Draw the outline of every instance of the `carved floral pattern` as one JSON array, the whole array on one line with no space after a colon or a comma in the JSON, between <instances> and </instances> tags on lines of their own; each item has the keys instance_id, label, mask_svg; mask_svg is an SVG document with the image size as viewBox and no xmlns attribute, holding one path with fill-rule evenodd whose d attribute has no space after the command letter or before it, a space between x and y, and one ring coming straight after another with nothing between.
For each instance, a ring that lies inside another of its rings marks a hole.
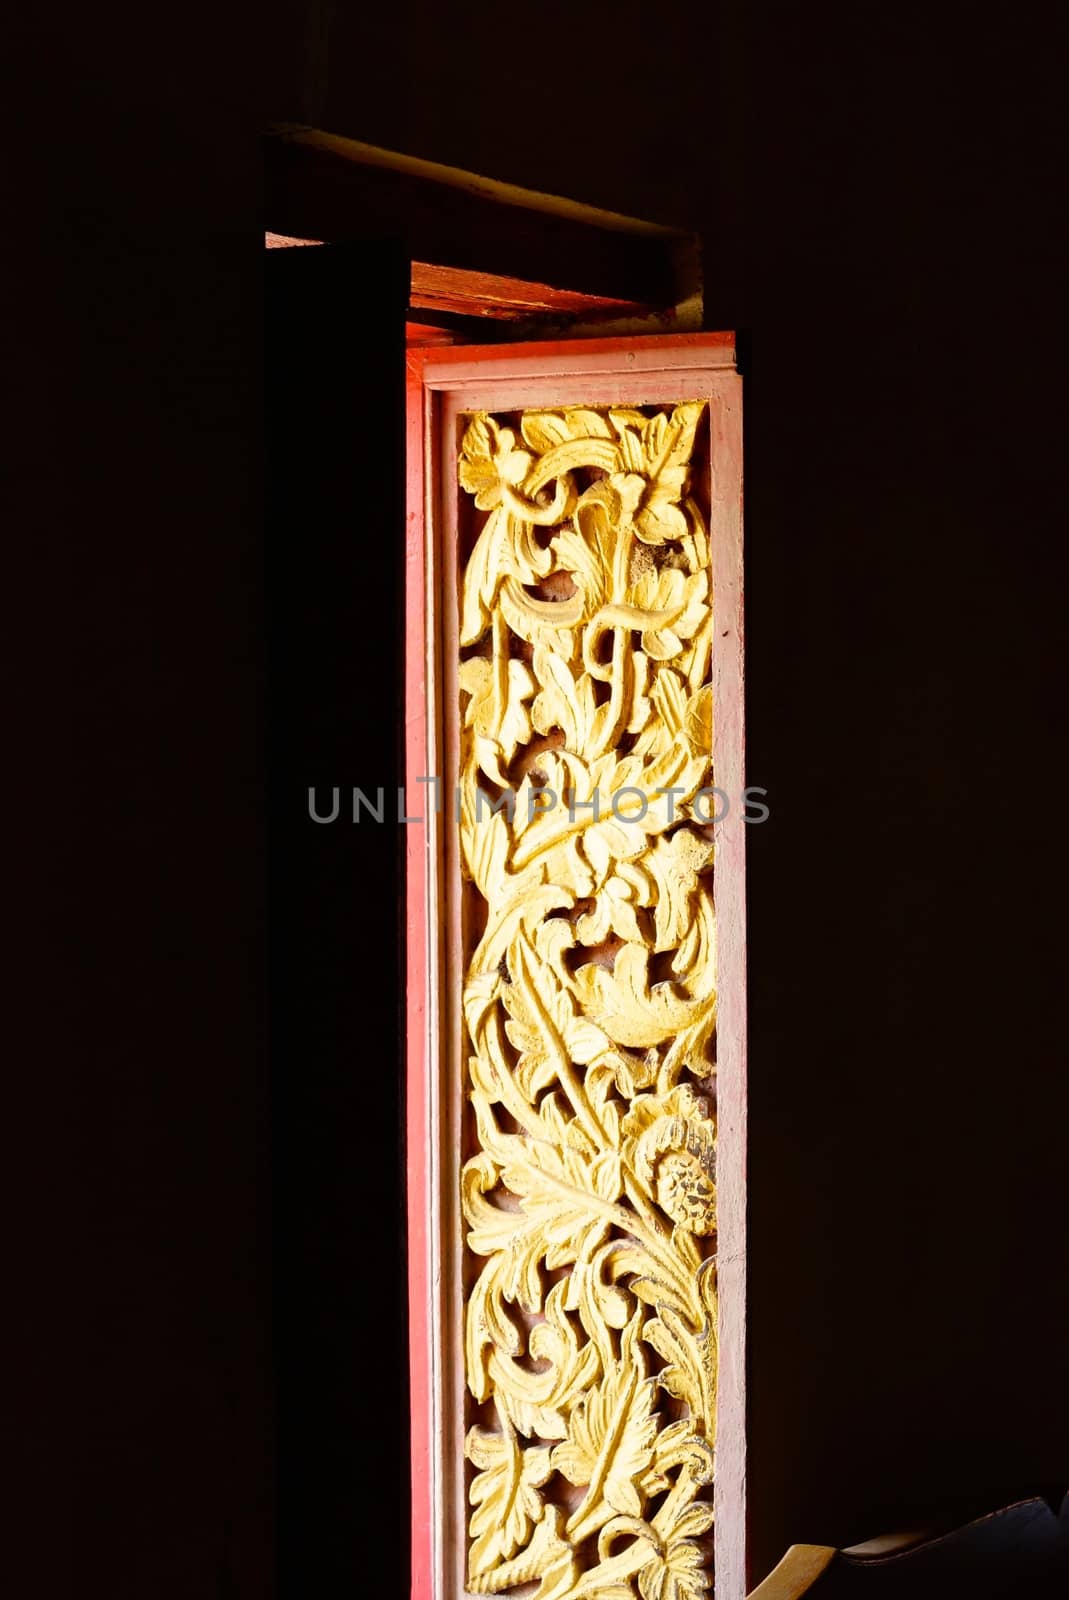
<instances>
[{"instance_id":1,"label":"carved floral pattern","mask_svg":"<svg viewBox=\"0 0 1069 1600\"><path fill-rule=\"evenodd\" d=\"M707 815L693 801L711 779L711 595L708 533L689 479L704 402L648 410L571 408L468 420L457 478L484 518L461 577L461 859L481 911L471 917L463 990L473 1148L461 1174L470 1277L465 1336L466 1377L471 1399L468 1588L493 1595L525 1585L537 1600L697 1600L708 1591L716 1376L714 1033L715 946Z\"/></svg>"}]
</instances>

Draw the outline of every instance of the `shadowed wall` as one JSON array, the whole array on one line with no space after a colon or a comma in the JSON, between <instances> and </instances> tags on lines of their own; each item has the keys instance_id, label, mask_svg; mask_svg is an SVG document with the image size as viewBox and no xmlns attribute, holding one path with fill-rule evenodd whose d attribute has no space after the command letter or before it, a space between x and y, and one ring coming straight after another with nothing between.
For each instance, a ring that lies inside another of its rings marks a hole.
<instances>
[{"instance_id":1,"label":"shadowed wall","mask_svg":"<svg viewBox=\"0 0 1069 1600\"><path fill-rule=\"evenodd\" d=\"M262 544L257 126L289 117L543 189L697 228L705 239L708 321L746 332L749 781L768 785L772 819L750 839L751 1502L756 1576L794 1539L841 1544L962 1499L990 1503L1066 1481L1069 1432L1064 1184L1062 740L1062 562L1056 381L1046 365L1062 291L1052 214L1054 85L994 32L941 37L900 15L819 36L810 17L748 40L731 13L695 4L656 14L617 7L611 29L553 7L496 15L460 37L439 7L344 9L310 21L281 13L223 36L213 15L149 52L132 16L106 36L17 36L8 104L34 122L34 171L8 203L20 246L9 254L26 353L16 393L20 545L37 558L50 645L34 627L15 656L53 689L55 713L27 717L33 747L54 769L52 832L17 927L38 930L50 963L19 1084L56 1149L24 1179L44 1241L26 1248L24 1485L45 1509L27 1559L48 1592L76 1592L77 1574L107 1570L113 1594L265 1596L271 1567L270 1175L264 1156L267 1107ZM75 826L64 802L72 749L84 765ZM344 1549L349 1511L337 1506L328 1549ZM56 111L42 124L32 83L52 89ZM326 1408L326 1449L346 1420Z\"/></svg>"}]
</instances>

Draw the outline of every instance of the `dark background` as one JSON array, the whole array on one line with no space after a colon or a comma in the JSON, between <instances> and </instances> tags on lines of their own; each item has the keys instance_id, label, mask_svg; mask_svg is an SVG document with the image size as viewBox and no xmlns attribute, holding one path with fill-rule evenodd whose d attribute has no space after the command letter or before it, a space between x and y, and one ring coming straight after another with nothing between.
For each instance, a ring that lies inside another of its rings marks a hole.
<instances>
[{"instance_id":1,"label":"dark background","mask_svg":"<svg viewBox=\"0 0 1069 1600\"><path fill-rule=\"evenodd\" d=\"M843 1544L938 1512L1069 1487L1066 1216L1063 387L1057 68L1066 41L959 8L750 23L734 8L546 5L467 18L430 6L275 11L16 21L6 58L9 399L6 622L11 860L24 892L11 896L11 1030L6 1278L10 1457L18 1486L2 1561L25 1596L245 1597L404 1592L401 1256L397 1231L395 834L298 827L306 770L329 784L396 752L397 575L380 545L395 481L369 467L401 449L391 324L400 267L388 244L338 268L345 283L265 306L258 128L284 117L702 232L709 323L742 331L746 380L748 780L768 786L772 817L750 841L750 1489L755 1580L793 1540ZM266 459L266 425L293 441L290 459Z\"/></svg>"},{"instance_id":2,"label":"dark background","mask_svg":"<svg viewBox=\"0 0 1069 1600\"><path fill-rule=\"evenodd\" d=\"M403 529L404 321L410 266L399 250L383 246L274 251L266 268L268 852L270 1054L271 1062L276 1535L278 1586L282 1593L361 1593L370 1549L385 1544L396 1570L380 1579L388 1592L404 1582L407 1538L407 1392L402 1155L404 829L397 824L397 789L403 766L403 566L387 531ZM353 822L353 788L363 790L384 820ZM336 823L311 822L308 790L314 785L317 816L331 817L335 789L340 809Z\"/></svg>"}]
</instances>

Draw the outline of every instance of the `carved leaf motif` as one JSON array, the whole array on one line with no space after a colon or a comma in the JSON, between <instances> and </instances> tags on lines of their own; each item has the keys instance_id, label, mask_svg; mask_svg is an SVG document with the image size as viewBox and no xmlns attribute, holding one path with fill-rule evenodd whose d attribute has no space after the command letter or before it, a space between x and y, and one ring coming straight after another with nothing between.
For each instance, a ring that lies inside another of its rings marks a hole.
<instances>
[{"instance_id":1,"label":"carved leaf motif","mask_svg":"<svg viewBox=\"0 0 1069 1600\"><path fill-rule=\"evenodd\" d=\"M621 1187L620 1157L612 1150L604 1151L592 1162L569 1144L559 1148L537 1141L509 1141L513 1152L502 1167L502 1180L509 1191L520 1196L524 1215L541 1228L547 1266L555 1269L587 1253L611 1220L604 1209L618 1198Z\"/></svg>"},{"instance_id":2,"label":"carved leaf motif","mask_svg":"<svg viewBox=\"0 0 1069 1600\"><path fill-rule=\"evenodd\" d=\"M699 1600L708 1592L710 1581L705 1568L705 1558L699 1546L689 1537L678 1537L668 1544L664 1552L653 1557L639 1570L638 1585L642 1600ZM688 1507L689 1517L685 1513L680 1525L696 1535L707 1532L712 1520L712 1508L703 1505Z\"/></svg>"},{"instance_id":3,"label":"carved leaf motif","mask_svg":"<svg viewBox=\"0 0 1069 1600\"><path fill-rule=\"evenodd\" d=\"M508 853L508 837L505 817L499 812L492 813L488 803L482 811L476 795L472 790L470 802L467 793L464 797L461 835L466 865L477 886L485 892L492 887L497 887L503 880Z\"/></svg>"},{"instance_id":4,"label":"carved leaf motif","mask_svg":"<svg viewBox=\"0 0 1069 1600\"><path fill-rule=\"evenodd\" d=\"M592 969L586 992L593 991L589 1001L591 1012L598 1024L612 1039L625 1046L643 1048L662 1044L681 1029L693 1024L708 1004L704 996L694 1000L676 997L667 984L651 984L648 949L644 944L628 943L618 951L612 974L600 968Z\"/></svg>"},{"instance_id":5,"label":"carved leaf motif","mask_svg":"<svg viewBox=\"0 0 1069 1600\"><path fill-rule=\"evenodd\" d=\"M515 977L502 998L510 1019L505 1025L506 1035L521 1055L515 1076L522 1093L529 1100L557 1079L562 1064L591 1062L609 1046L607 1036L592 1023L576 1013L575 1003L567 991L547 983L547 993L541 993L537 974L546 968L532 968L529 957L530 947L520 940L514 944L511 965Z\"/></svg>"},{"instance_id":6,"label":"carved leaf motif","mask_svg":"<svg viewBox=\"0 0 1069 1600\"><path fill-rule=\"evenodd\" d=\"M651 545L684 538L688 532L686 520L679 506L685 483L698 420L704 407L699 403L677 406L670 420L661 414L649 420L643 431L643 459L650 486L643 508L636 520L636 531L640 539Z\"/></svg>"},{"instance_id":7,"label":"carved leaf motif","mask_svg":"<svg viewBox=\"0 0 1069 1600\"><path fill-rule=\"evenodd\" d=\"M685 1472L690 1483L697 1487L709 1484L713 1479L713 1453L710 1443L699 1433L695 1432L694 1420L685 1419L666 1426L658 1435L655 1445L652 1465L644 1486L649 1495L656 1495L671 1486L670 1473Z\"/></svg>"},{"instance_id":8,"label":"carved leaf motif","mask_svg":"<svg viewBox=\"0 0 1069 1600\"><path fill-rule=\"evenodd\" d=\"M712 861L713 847L710 842L685 830L681 830L668 839L657 838L644 864L655 884L655 950L664 951L677 948L694 919L692 899L698 888L698 874Z\"/></svg>"},{"instance_id":9,"label":"carved leaf motif","mask_svg":"<svg viewBox=\"0 0 1069 1600\"><path fill-rule=\"evenodd\" d=\"M469 1555L470 1568L476 1573L485 1572L503 1558L508 1558L527 1538L533 1523L541 1518L542 1503L537 1491L547 1480L552 1470L549 1448L521 1450L514 1431L509 1426L503 1434L492 1434L473 1427L466 1440L466 1455L481 1470L472 1483L469 1499L476 1508L471 1520L471 1529L474 1539Z\"/></svg>"},{"instance_id":10,"label":"carved leaf motif","mask_svg":"<svg viewBox=\"0 0 1069 1600\"><path fill-rule=\"evenodd\" d=\"M587 746L596 710L591 680L585 673L575 678L566 660L544 644L535 645L534 657L535 676L542 687L532 707L532 724L539 733L546 734L555 728L562 729L567 747L573 750L582 750Z\"/></svg>"},{"instance_id":11,"label":"carved leaf motif","mask_svg":"<svg viewBox=\"0 0 1069 1600\"><path fill-rule=\"evenodd\" d=\"M492 417L475 417L465 433L458 473L461 486L474 496L477 509L490 510L500 505L504 485L518 486L522 484L532 464L531 454L515 448L516 438L514 430L499 427Z\"/></svg>"},{"instance_id":12,"label":"carved leaf motif","mask_svg":"<svg viewBox=\"0 0 1069 1600\"><path fill-rule=\"evenodd\" d=\"M628 589L625 603L635 609L635 625L640 627L642 648L654 660L667 661L681 654L685 641L692 637L704 620L707 574L699 573L688 579L676 569L665 568L658 572L646 572Z\"/></svg>"},{"instance_id":13,"label":"carved leaf motif","mask_svg":"<svg viewBox=\"0 0 1069 1600\"><path fill-rule=\"evenodd\" d=\"M670 668L663 668L658 670L650 691L650 698L658 714L655 727L668 734L670 743L687 727L687 720L694 702L689 700L678 674ZM696 747L692 744L693 753L706 755L711 746L708 742L699 742Z\"/></svg>"},{"instance_id":14,"label":"carved leaf motif","mask_svg":"<svg viewBox=\"0 0 1069 1600\"><path fill-rule=\"evenodd\" d=\"M692 1333L676 1310L666 1306L660 1308L660 1315L647 1321L643 1336L649 1344L667 1363L657 1377L658 1385L671 1395L687 1404L692 1417L698 1418L706 1416L709 1397L707 1375ZM712 1341L715 1356L715 1330L705 1330L704 1338ZM710 1368L715 1377L715 1358Z\"/></svg>"},{"instance_id":15,"label":"carved leaf motif","mask_svg":"<svg viewBox=\"0 0 1069 1600\"><path fill-rule=\"evenodd\" d=\"M535 682L525 663L513 660L501 664L506 669L496 674L490 661L477 657L462 663L459 674L460 689L470 697L464 716L464 725L473 729L477 737L488 742L494 754L488 759L480 757L480 765L493 782L507 788L507 779L500 769L500 760L510 761L518 745L526 743L531 737L530 714L525 703L535 691Z\"/></svg>"},{"instance_id":16,"label":"carved leaf motif","mask_svg":"<svg viewBox=\"0 0 1069 1600\"><path fill-rule=\"evenodd\" d=\"M531 1372L497 1350L490 1357L489 1370L500 1405L514 1425L524 1434L550 1440L563 1439L567 1432L566 1411L597 1376L601 1360L597 1347L589 1342L582 1344L564 1309L569 1287L563 1283L555 1285L546 1300L546 1322L536 1323L528 1339L528 1354L533 1362L546 1364L544 1370Z\"/></svg>"},{"instance_id":17,"label":"carved leaf motif","mask_svg":"<svg viewBox=\"0 0 1069 1600\"><path fill-rule=\"evenodd\" d=\"M601 1510L640 1516L644 1501L639 1485L650 1462L658 1425L652 1414L653 1386L646 1377L637 1342L639 1324L635 1320L624 1332L620 1363L578 1402L571 1416L567 1441L553 1448L552 1466L573 1484L587 1487L587 1497L568 1525L570 1533L593 1522Z\"/></svg>"},{"instance_id":18,"label":"carved leaf motif","mask_svg":"<svg viewBox=\"0 0 1069 1600\"><path fill-rule=\"evenodd\" d=\"M570 439L583 438L613 439L612 431L599 412L583 408L570 408L562 412L546 412L529 411L524 414L521 426L523 438L532 450L541 454Z\"/></svg>"},{"instance_id":19,"label":"carved leaf motif","mask_svg":"<svg viewBox=\"0 0 1069 1600\"><path fill-rule=\"evenodd\" d=\"M534 1600L561 1600L571 1592L576 1577L576 1566L574 1552L562 1536L561 1513L557 1507L546 1506L530 1543L520 1556L501 1563L488 1572L470 1572L468 1585L474 1593L493 1594L541 1579Z\"/></svg>"}]
</instances>

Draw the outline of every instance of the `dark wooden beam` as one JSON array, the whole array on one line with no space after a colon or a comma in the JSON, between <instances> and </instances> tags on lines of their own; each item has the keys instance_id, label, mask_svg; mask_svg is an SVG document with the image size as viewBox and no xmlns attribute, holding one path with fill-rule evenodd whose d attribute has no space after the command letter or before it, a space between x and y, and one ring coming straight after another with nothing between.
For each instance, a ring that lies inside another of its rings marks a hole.
<instances>
[{"instance_id":1,"label":"dark wooden beam","mask_svg":"<svg viewBox=\"0 0 1069 1600\"><path fill-rule=\"evenodd\" d=\"M685 233L555 197L541 195L308 129L286 126L270 129L265 138L265 226L280 236L329 241L400 240L413 260L440 268L518 280L539 290L545 302L556 290L619 312L640 308L659 310L674 306L690 289L683 283L693 243ZM521 314L529 318L534 307L528 302ZM557 309L544 303L540 311Z\"/></svg>"},{"instance_id":2,"label":"dark wooden beam","mask_svg":"<svg viewBox=\"0 0 1069 1600\"><path fill-rule=\"evenodd\" d=\"M501 276L412 261L406 343L411 348L457 344L486 344L633 334L640 335L693 332L699 328L701 301L661 310L617 298L584 294ZM327 241L265 233L265 248L320 247Z\"/></svg>"}]
</instances>

